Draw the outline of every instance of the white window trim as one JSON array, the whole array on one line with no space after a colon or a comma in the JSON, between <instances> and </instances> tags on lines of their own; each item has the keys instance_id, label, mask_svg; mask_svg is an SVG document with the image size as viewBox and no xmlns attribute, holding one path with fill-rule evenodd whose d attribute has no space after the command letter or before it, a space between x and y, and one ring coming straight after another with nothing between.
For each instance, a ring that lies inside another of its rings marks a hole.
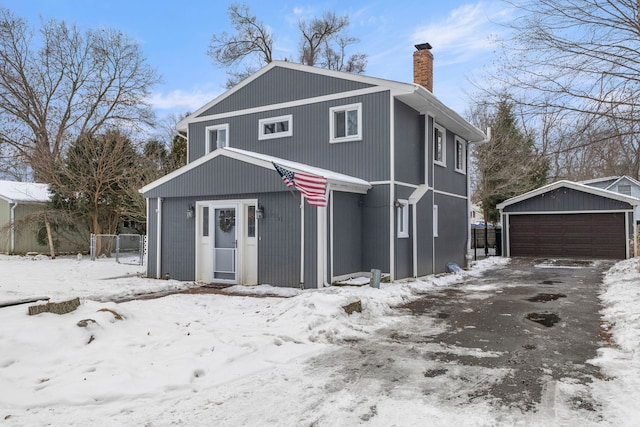
<instances>
[{"instance_id":1,"label":"white window trim","mask_svg":"<svg viewBox=\"0 0 640 427\"><path fill-rule=\"evenodd\" d=\"M362 130L363 126L362 119L362 103L357 103L355 104L343 105L330 108L330 143L338 143L356 141L362 140ZM334 131L335 127L334 120L334 113L340 111L350 111L352 110L357 110L358 130L357 134L338 138L334 137Z\"/></svg>"},{"instance_id":2,"label":"white window trim","mask_svg":"<svg viewBox=\"0 0 640 427\"><path fill-rule=\"evenodd\" d=\"M399 199L398 202L401 205L396 208L397 218L397 238L409 238L409 204L408 200Z\"/></svg>"},{"instance_id":3,"label":"white window trim","mask_svg":"<svg viewBox=\"0 0 640 427\"><path fill-rule=\"evenodd\" d=\"M292 115L287 115L283 116L273 117L259 120L259 127L258 140L266 140L285 137L289 137L293 135L293 124ZM284 122L288 122L288 130L286 131L267 134L264 133L264 125L272 123Z\"/></svg>"},{"instance_id":4,"label":"white window trim","mask_svg":"<svg viewBox=\"0 0 640 427\"><path fill-rule=\"evenodd\" d=\"M467 154L466 151L466 141L458 137L455 137L455 148L454 146L455 163L454 167L456 172L466 175ZM462 168L458 168L458 143L462 144Z\"/></svg>"},{"instance_id":5,"label":"white window trim","mask_svg":"<svg viewBox=\"0 0 640 427\"><path fill-rule=\"evenodd\" d=\"M209 149L211 145L210 142L211 132L216 131L222 129L226 129L226 147L230 146L229 123L225 123L227 124L213 125L205 127L205 154L208 154L213 151Z\"/></svg>"},{"instance_id":6,"label":"white window trim","mask_svg":"<svg viewBox=\"0 0 640 427\"><path fill-rule=\"evenodd\" d=\"M433 205L433 238L438 237L438 227L439 229L438 222L438 205Z\"/></svg>"},{"instance_id":7,"label":"white window trim","mask_svg":"<svg viewBox=\"0 0 640 427\"><path fill-rule=\"evenodd\" d=\"M439 125L434 122L433 133L433 154L434 164L441 166L446 167L446 129ZM437 152L436 147L437 149L437 144L435 134L436 129L441 131L443 137L442 148L442 161L437 160L436 156Z\"/></svg>"}]
</instances>

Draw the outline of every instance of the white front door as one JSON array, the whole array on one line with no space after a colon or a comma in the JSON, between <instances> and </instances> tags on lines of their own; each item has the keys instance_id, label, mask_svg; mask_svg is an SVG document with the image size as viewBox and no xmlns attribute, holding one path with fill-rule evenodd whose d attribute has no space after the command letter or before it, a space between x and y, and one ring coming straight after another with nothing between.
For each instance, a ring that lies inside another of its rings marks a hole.
<instances>
[{"instance_id":1,"label":"white front door","mask_svg":"<svg viewBox=\"0 0 640 427\"><path fill-rule=\"evenodd\" d=\"M227 283L253 285L258 283L257 270L258 248L258 221L256 213L257 200L234 200L232 201L205 201L197 203L196 216L196 280L201 282L216 283Z\"/></svg>"}]
</instances>

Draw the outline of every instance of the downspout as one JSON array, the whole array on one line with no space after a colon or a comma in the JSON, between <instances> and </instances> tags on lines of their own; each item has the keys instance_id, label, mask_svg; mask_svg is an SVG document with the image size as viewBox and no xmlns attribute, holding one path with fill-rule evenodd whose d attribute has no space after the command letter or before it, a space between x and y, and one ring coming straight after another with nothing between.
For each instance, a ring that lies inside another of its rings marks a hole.
<instances>
[{"instance_id":1,"label":"downspout","mask_svg":"<svg viewBox=\"0 0 640 427\"><path fill-rule=\"evenodd\" d=\"M474 258L471 253L471 227L470 216L472 211L471 200L471 187L469 173L469 148L471 144L482 144L490 142L491 138L491 127L487 127L486 135L484 139L477 141L469 141L467 144L467 151L466 155L467 160L466 164L467 172L467 222L468 229L467 238L467 254L466 258L467 264L468 268L472 259ZM487 218L484 218L485 224L487 223ZM502 215L500 211L500 220L502 219Z\"/></svg>"},{"instance_id":2,"label":"downspout","mask_svg":"<svg viewBox=\"0 0 640 427\"><path fill-rule=\"evenodd\" d=\"M162 231L162 208L163 198L158 197L156 210L157 216L157 230L156 234L157 238L156 259L156 276L158 279L161 278L161 253Z\"/></svg>"},{"instance_id":3,"label":"downspout","mask_svg":"<svg viewBox=\"0 0 640 427\"><path fill-rule=\"evenodd\" d=\"M18 203L17 202L13 202L11 207L10 216L10 252L12 255L15 251L15 210L18 205Z\"/></svg>"},{"instance_id":4,"label":"downspout","mask_svg":"<svg viewBox=\"0 0 640 427\"><path fill-rule=\"evenodd\" d=\"M390 173L389 196L389 257L389 267L390 281L395 281L395 208L394 204L395 200L395 143L394 132L395 120L394 97L390 95Z\"/></svg>"},{"instance_id":5,"label":"downspout","mask_svg":"<svg viewBox=\"0 0 640 427\"><path fill-rule=\"evenodd\" d=\"M300 288L304 290L305 258L305 230L304 199L301 193L300 196L300 205L301 227L301 247L300 251L301 255L300 260L301 264L300 269Z\"/></svg>"}]
</instances>

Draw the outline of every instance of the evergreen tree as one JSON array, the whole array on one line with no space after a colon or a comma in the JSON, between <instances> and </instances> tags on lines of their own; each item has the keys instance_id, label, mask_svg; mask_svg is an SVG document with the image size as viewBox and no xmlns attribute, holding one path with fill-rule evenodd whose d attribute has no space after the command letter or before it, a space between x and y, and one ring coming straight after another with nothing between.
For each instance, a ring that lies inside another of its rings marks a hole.
<instances>
[{"instance_id":1,"label":"evergreen tree","mask_svg":"<svg viewBox=\"0 0 640 427\"><path fill-rule=\"evenodd\" d=\"M492 130L492 137L490 142L476 146L474 152L477 173L475 189L475 197L480 203L483 209L485 222L496 222L500 219L496 205L510 198L542 186L546 183L549 166L548 161L537 152L532 135L526 133L521 130L513 111L513 105L504 98L498 102L493 113L486 119Z\"/></svg>"}]
</instances>

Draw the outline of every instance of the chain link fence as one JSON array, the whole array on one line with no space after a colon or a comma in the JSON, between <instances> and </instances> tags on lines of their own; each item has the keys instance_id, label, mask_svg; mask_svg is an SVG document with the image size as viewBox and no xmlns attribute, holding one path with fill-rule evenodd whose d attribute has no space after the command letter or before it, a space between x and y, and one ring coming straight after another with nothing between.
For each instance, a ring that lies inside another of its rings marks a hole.
<instances>
[{"instance_id":1,"label":"chain link fence","mask_svg":"<svg viewBox=\"0 0 640 427\"><path fill-rule=\"evenodd\" d=\"M116 262L124 264L140 265L144 264L146 244L146 236L138 234L91 234L90 253L91 260L94 261L99 258L115 258Z\"/></svg>"}]
</instances>

